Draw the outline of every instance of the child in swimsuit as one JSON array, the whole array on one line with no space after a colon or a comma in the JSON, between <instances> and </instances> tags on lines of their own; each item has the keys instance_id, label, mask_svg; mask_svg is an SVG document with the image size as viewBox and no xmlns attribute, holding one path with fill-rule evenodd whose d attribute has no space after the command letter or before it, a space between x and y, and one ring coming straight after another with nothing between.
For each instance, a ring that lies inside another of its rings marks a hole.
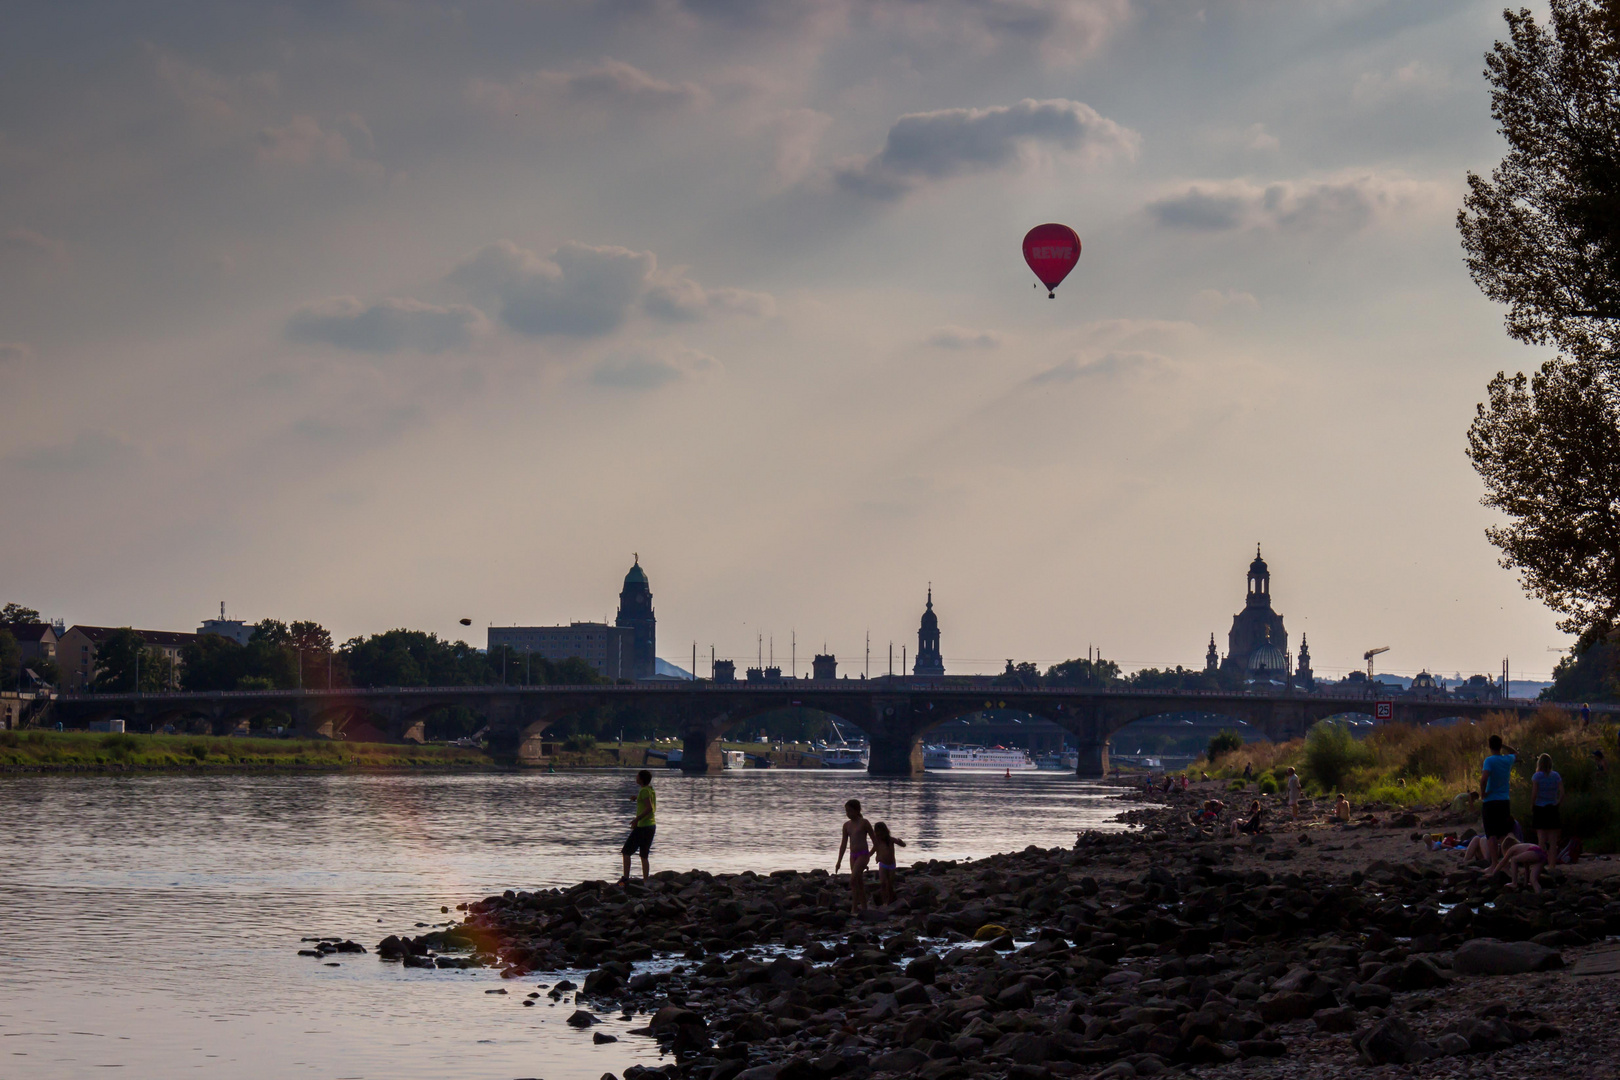
<instances>
[{"instance_id":1,"label":"child in swimsuit","mask_svg":"<svg viewBox=\"0 0 1620 1080\"><path fill-rule=\"evenodd\" d=\"M864 873L870 854L868 838L874 836L871 824L862 816L861 804L858 799L850 799L845 805L847 820L842 829L840 848L834 871L836 876L847 848L850 855L852 911L857 913L865 907L866 901Z\"/></svg>"},{"instance_id":2,"label":"child in swimsuit","mask_svg":"<svg viewBox=\"0 0 1620 1080\"><path fill-rule=\"evenodd\" d=\"M1512 875L1514 884L1518 882L1519 867L1525 867L1528 883L1535 892L1542 892L1539 878L1542 867L1548 864L1549 860L1546 850L1538 845L1516 840L1511 835L1503 839L1501 857L1490 871L1491 875L1504 870Z\"/></svg>"},{"instance_id":3,"label":"child in swimsuit","mask_svg":"<svg viewBox=\"0 0 1620 1080\"><path fill-rule=\"evenodd\" d=\"M873 824L874 853L879 871L882 902L885 906L896 902L895 879L897 867L896 846L904 847L907 843L902 839L892 836L885 822L879 822Z\"/></svg>"}]
</instances>

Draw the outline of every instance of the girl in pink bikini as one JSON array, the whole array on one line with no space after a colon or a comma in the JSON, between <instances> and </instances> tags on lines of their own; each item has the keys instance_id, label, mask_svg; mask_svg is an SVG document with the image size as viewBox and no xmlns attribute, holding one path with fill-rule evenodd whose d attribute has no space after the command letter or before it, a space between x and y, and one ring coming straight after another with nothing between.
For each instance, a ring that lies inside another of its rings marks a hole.
<instances>
[{"instance_id":1,"label":"girl in pink bikini","mask_svg":"<svg viewBox=\"0 0 1620 1080\"><path fill-rule=\"evenodd\" d=\"M1539 881L1541 868L1549 863L1548 852L1539 845L1516 840L1511 834L1503 838L1501 856L1488 873L1492 874L1505 871L1512 875L1513 881L1517 885L1519 867L1524 867L1529 885L1538 893L1542 891Z\"/></svg>"},{"instance_id":2,"label":"girl in pink bikini","mask_svg":"<svg viewBox=\"0 0 1620 1080\"><path fill-rule=\"evenodd\" d=\"M870 855L869 839L874 837L873 826L863 817L860 800L851 798L845 805L847 820L842 829L840 848L833 873L837 875L847 848L850 854L852 911L859 912L866 906L864 874Z\"/></svg>"}]
</instances>

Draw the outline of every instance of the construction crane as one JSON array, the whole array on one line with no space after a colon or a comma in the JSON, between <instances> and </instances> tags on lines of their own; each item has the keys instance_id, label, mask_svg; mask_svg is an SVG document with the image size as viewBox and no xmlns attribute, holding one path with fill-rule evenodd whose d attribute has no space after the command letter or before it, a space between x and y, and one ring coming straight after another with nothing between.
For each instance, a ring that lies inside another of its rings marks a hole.
<instances>
[{"instance_id":1,"label":"construction crane","mask_svg":"<svg viewBox=\"0 0 1620 1080\"><path fill-rule=\"evenodd\" d=\"M1364 653L1364 658L1367 663L1367 675L1370 682L1373 678L1374 669L1373 666L1373 658L1377 655L1390 651L1390 646L1383 646L1371 649Z\"/></svg>"}]
</instances>

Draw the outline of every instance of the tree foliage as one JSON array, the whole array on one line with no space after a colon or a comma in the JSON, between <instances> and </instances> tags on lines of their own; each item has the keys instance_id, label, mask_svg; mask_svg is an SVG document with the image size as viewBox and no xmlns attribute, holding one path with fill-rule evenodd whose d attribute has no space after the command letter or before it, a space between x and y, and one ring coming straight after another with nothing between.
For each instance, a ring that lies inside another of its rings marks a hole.
<instances>
[{"instance_id":1,"label":"tree foliage","mask_svg":"<svg viewBox=\"0 0 1620 1080\"><path fill-rule=\"evenodd\" d=\"M1074 659L1051 666L1046 673L1046 684L1056 687L1099 688L1117 684L1120 680L1120 669L1117 663L1099 658L1095 659Z\"/></svg>"},{"instance_id":2,"label":"tree foliage","mask_svg":"<svg viewBox=\"0 0 1620 1080\"><path fill-rule=\"evenodd\" d=\"M1502 551L1502 566L1521 571L1525 590L1564 616L1558 627L1588 640L1615 627L1620 616L1620 403L1613 380L1591 361L1558 359L1547 363L1533 376L1498 374L1488 386L1488 401L1480 406L1468 436L1468 454L1486 486L1485 504L1501 510L1510 520L1487 530L1487 537Z\"/></svg>"},{"instance_id":3,"label":"tree foliage","mask_svg":"<svg viewBox=\"0 0 1620 1080\"><path fill-rule=\"evenodd\" d=\"M1506 13L1508 36L1485 57L1492 112L1510 149L1488 180L1471 173L1458 224L1471 274L1485 295L1507 306L1507 331L1515 338L1564 350L1532 376L1497 374L1469 432L1468 455L1487 486L1484 503L1504 512L1509 523L1487 530L1505 568L1520 570L1525 589L1562 615L1561 629L1580 635L1583 648L1615 628L1620 617L1620 4L1613 0L1549 0L1550 20L1543 26L1526 10Z\"/></svg>"},{"instance_id":4,"label":"tree foliage","mask_svg":"<svg viewBox=\"0 0 1620 1080\"><path fill-rule=\"evenodd\" d=\"M16 689L22 660L20 646L13 634L8 630L0 629L0 689Z\"/></svg>"},{"instance_id":5,"label":"tree foliage","mask_svg":"<svg viewBox=\"0 0 1620 1080\"><path fill-rule=\"evenodd\" d=\"M7 602L0 610L0 624L21 623L37 623L43 620L39 611L14 602Z\"/></svg>"},{"instance_id":6,"label":"tree foliage","mask_svg":"<svg viewBox=\"0 0 1620 1080\"><path fill-rule=\"evenodd\" d=\"M1216 763L1220 757L1242 749L1244 745L1244 740L1238 732L1227 729L1219 732L1209 740L1206 755L1212 765Z\"/></svg>"},{"instance_id":7,"label":"tree foliage","mask_svg":"<svg viewBox=\"0 0 1620 1080\"><path fill-rule=\"evenodd\" d=\"M1527 342L1552 345L1588 360L1620 351L1620 80L1620 5L1610 0L1549 0L1550 18L1544 27L1525 9L1505 12L1509 36L1487 53L1485 75L1492 88L1491 110L1510 149L1488 180L1471 172L1458 223L1472 276L1486 296L1507 306L1506 325L1511 336Z\"/></svg>"},{"instance_id":8,"label":"tree foliage","mask_svg":"<svg viewBox=\"0 0 1620 1080\"><path fill-rule=\"evenodd\" d=\"M99 692L156 692L170 689L175 672L171 661L162 652L147 648L145 640L137 631L127 627L113 632L96 648L93 688Z\"/></svg>"}]
</instances>

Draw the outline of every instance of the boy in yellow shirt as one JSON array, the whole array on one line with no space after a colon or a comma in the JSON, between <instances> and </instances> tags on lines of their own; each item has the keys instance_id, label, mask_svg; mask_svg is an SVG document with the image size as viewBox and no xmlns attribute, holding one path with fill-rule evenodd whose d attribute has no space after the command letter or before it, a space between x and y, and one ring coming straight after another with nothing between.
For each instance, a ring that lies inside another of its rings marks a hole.
<instances>
[{"instance_id":1,"label":"boy in yellow shirt","mask_svg":"<svg viewBox=\"0 0 1620 1080\"><path fill-rule=\"evenodd\" d=\"M652 785L652 774L645 769L636 774L639 788L636 798L636 809L631 830L621 850L623 861L623 872L621 883L629 881L632 853L639 853L643 880L649 877L649 853L655 832L656 795Z\"/></svg>"}]
</instances>

